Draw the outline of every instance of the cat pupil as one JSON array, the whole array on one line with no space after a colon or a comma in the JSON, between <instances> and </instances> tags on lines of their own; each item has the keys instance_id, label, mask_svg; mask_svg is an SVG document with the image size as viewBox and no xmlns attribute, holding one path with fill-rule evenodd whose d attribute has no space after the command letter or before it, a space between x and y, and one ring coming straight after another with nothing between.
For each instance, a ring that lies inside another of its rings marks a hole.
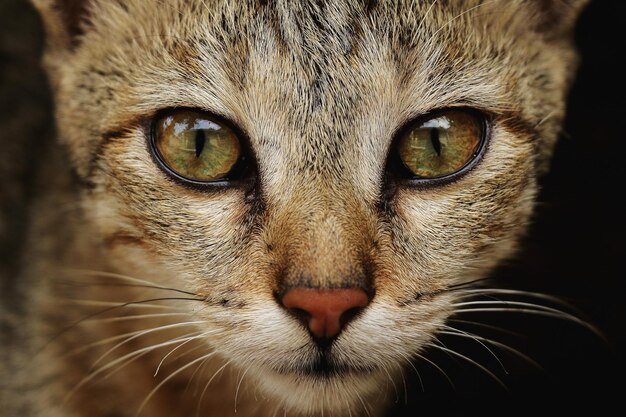
<instances>
[{"instance_id":1,"label":"cat pupil","mask_svg":"<svg viewBox=\"0 0 626 417\"><path fill-rule=\"evenodd\" d=\"M196 130L195 145L195 153L196 157L199 157L203 150L206 140L205 134L204 130L200 129Z\"/></svg>"},{"instance_id":2,"label":"cat pupil","mask_svg":"<svg viewBox=\"0 0 626 417\"><path fill-rule=\"evenodd\" d=\"M434 128L430 129L430 137L431 143L438 156L441 156L441 143L439 137L439 131L437 128Z\"/></svg>"}]
</instances>

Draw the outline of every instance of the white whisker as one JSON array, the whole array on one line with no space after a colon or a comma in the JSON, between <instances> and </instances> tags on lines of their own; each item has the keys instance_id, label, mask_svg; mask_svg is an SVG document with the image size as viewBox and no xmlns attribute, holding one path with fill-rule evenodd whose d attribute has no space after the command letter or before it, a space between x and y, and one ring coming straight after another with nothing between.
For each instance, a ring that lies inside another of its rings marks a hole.
<instances>
[{"instance_id":1,"label":"white whisker","mask_svg":"<svg viewBox=\"0 0 626 417\"><path fill-rule=\"evenodd\" d=\"M103 323L123 321L127 321L145 319L151 319L167 317L180 316L190 316L190 314L181 312L182 313L164 313L144 314L124 316L103 318L92 318L85 321L86 322L92 322Z\"/></svg>"},{"instance_id":2,"label":"white whisker","mask_svg":"<svg viewBox=\"0 0 626 417\"><path fill-rule=\"evenodd\" d=\"M504 372L507 374L509 374L504 365L496 354L475 335L467 332L462 331L458 329L442 324L441 327L454 331L456 335L461 334L467 337L472 339L478 343L488 351L496 360ZM449 334L449 332L438 330L439 333L445 334Z\"/></svg>"},{"instance_id":3,"label":"white whisker","mask_svg":"<svg viewBox=\"0 0 626 417\"><path fill-rule=\"evenodd\" d=\"M434 367L436 369L443 375L450 385L452 389L456 391L456 388L450 377L446 374L444 370L434 362L423 355L419 354L416 354L416 357L428 363Z\"/></svg>"},{"instance_id":4,"label":"white whisker","mask_svg":"<svg viewBox=\"0 0 626 417\"><path fill-rule=\"evenodd\" d=\"M371 413L368 406L365 403L362 397L359 393L359 392L355 390L354 393L355 393L363 408L363 409L368 417L371 417Z\"/></svg>"},{"instance_id":5,"label":"white whisker","mask_svg":"<svg viewBox=\"0 0 626 417\"><path fill-rule=\"evenodd\" d=\"M403 367L402 367L399 365L397 365L399 369L400 374L402 379L404 396L404 403L405 405L408 404L408 391ZM420 377L420 381L421 383L421 379Z\"/></svg>"},{"instance_id":6,"label":"white whisker","mask_svg":"<svg viewBox=\"0 0 626 417\"><path fill-rule=\"evenodd\" d=\"M112 347L103 354L94 362L92 366L95 366L104 358L120 347L136 339L145 335L170 329L206 323L205 321L190 321L186 322L170 324L148 329L146 330L139 331L126 339Z\"/></svg>"},{"instance_id":7,"label":"white whisker","mask_svg":"<svg viewBox=\"0 0 626 417\"><path fill-rule=\"evenodd\" d=\"M245 376L251 367L251 365L246 368L238 382L235 393L234 404L234 409L235 415L237 412L237 408L238 396L240 388Z\"/></svg>"},{"instance_id":8,"label":"white whisker","mask_svg":"<svg viewBox=\"0 0 626 417\"><path fill-rule=\"evenodd\" d=\"M217 352L212 352L202 356L188 363L172 373L157 385L147 396L141 404L136 414L139 415L149 401L160 388L164 385L170 380L191 366L215 354Z\"/></svg>"},{"instance_id":9,"label":"white whisker","mask_svg":"<svg viewBox=\"0 0 626 417\"><path fill-rule=\"evenodd\" d=\"M230 360L226 362L216 371L214 373L205 385L205 386L198 401L198 403L196 415L198 416L199 414L200 407L203 399L207 391L209 386L216 376L220 373L230 364L232 360Z\"/></svg>"},{"instance_id":10,"label":"white whisker","mask_svg":"<svg viewBox=\"0 0 626 417\"><path fill-rule=\"evenodd\" d=\"M170 350L161 360L157 366L157 367L153 376L155 377L157 376L159 371L165 360L177 350L188 343L194 340L196 340L205 336L210 332L203 332L203 333L197 336L198 337L191 338L185 341L184 341L177 346Z\"/></svg>"},{"instance_id":11,"label":"white whisker","mask_svg":"<svg viewBox=\"0 0 626 417\"><path fill-rule=\"evenodd\" d=\"M423 392L425 391L424 384L421 376L419 372L413 363L413 360L412 360L407 356L401 353L402 358L414 371L419 381L422 391Z\"/></svg>"},{"instance_id":12,"label":"white whisker","mask_svg":"<svg viewBox=\"0 0 626 417\"><path fill-rule=\"evenodd\" d=\"M547 294L529 291L512 289L492 288L477 288L471 289L465 289L458 291L469 296L475 296L496 294L517 296L533 298L547 301L570 309L578 314L583 315L583 312L573 305L560 298Z\"/></svg>"},{"instance_id":13,"label":"white whisker","mask_svg":"<svg viewBox=\"0 0 626 417\"><path fill-rule=\"evenodd\" d=\"M527 355L505 344L491 339L476 335L469 335L464 333L459 333L455 331L441 331L438 333L445 334L454 336L470 338L476 341L482 341L491 344L509 352L525 360L538 369L542 369L542 367L535 361ZM458 330L459 329L450 328L454 330Z\"/></svg>"},{"instance_id":14,"label":"white whisker","mask_svg":"<svg viewBox=\"0 0 626 417\"><path fill-rule=\"evenodd\" d=\"M509 306L529 308L555 313L569 315L569 313L564 312L560 310L550 307L538 304L525 302L516 301L500 300L479 300L477 301L470 301L457 303L453 303L452 306L457 307L463 307L475 305L488 306L492 305L505 306Z\"/></svg>"},{"instance_id":15,"label":"white whisker","mask_svg":"<svg viewBox=\"0 0 626 417\"><path fill-rule=\"evenodd\" d=\"M78 354L87 350L91 348L106 344L117 340L126 338L137 334L144 331L146 329L141 329L143 330L138 330L118 335L113 336L83 345L78 348L71 351L62 356L63 358Z\"/></svg>"},{"instance_id":16,"label":"white whisker","mask_svg":"<svg viewBox=\"0 0 626 417\"><path fill-rule=\"evenodd\" d=\"M382 368L387 375L388 379L390 382L393 388L396 398L396 404L399 400L399 393L396 386L394 381L389 372L386 366L382 366Z\"/></svg>"},{"instance_id":17,"label":"white whisker","mask_svg":"<svg viewBox=\"0 0 626 417\"><path fill-rule=\"evenodd\" d=\"M168 343L165 345L161 344L155 345L155 349L151 349L143 353L139 356L150 353L158 348L166 347L179 342L187 340L191 341L192 340L197 340L205 336L202 334L198 334L198 332L190 333L186 335L179 337L163 343ZM105 378L114 373L119 371L122 368L126 366L140 357L135 357L137 358L132 358L128 361L120 365L115 369L110 372L104 376Z\"/></svg>"},{"instance_id":18,"label":"white whisker","mask_svg":"<svg viewBox=\"0 0 626 417\"><path fill-rule=\"evenodd\" d=\"M454 322L464 324L468 324L474 326L496 331L513 336L518 337L524 337L520 334L512 331L496 326L484 323L468 320L459 319L451 318L447 321Z\"/></svg>"},{"instance_id":19,"label":"white whisker","mask_svg":"<svg viewBox=\"0 0 626 417\"><path fill-rule=\"evenodd\" d=\"M79 389L104 372L121 363L123 364L114 371L114 372L118 371L125 366L134 360L156 349L180 342L182 338L195 337L195 333L191 333L180 338L175 339L142 348L134 351L115 359L103 366L93 370L80 381L66 396L64 400L65 401L69 400Z\"/></svg>"},{"instance_id":20,"label":"white whisker","mask_svg":"<svg viewBox=\"0 0 626 417\"><path fill-rule=\"evenodd\" d=\"M548 317L573 322L591 331L603 340L606 340L604 335L593 325L570 314L555 310L555 312L541 310L529 308L484 307L484 308L477 307L465 309L455 309L453 314L470 313L492 313L497 312L516 313Z\"/></svg>"},{"instance_id":21,"label":"white whisker","mask_svg":"<svg viewBox=\"0 0 626 417\"><path fill-rule=\"evenodd\" d=\"M432 347L443 351L460 358L477 367L480 369L496 381L504 390L508 391L508 388L506 386L497 376L484 366L479 363L460 353L446 347L430 342L426 344Z\"/></svg>"},{"instance_id":22,"label":"white whisker","mask_svg":"<svg viewBox=\"0 0 626 417\"><path fill-rule=\"evenodd\" d=\"M185 388L185 392L187 392L192 382L197 374L199 374L204 367L208 362L209 357L199 364L189 378ZM198 382L196 385L196 389L193 394L194 397L196 397L198 393L199 386ZM197 349L202 346L197 347L190 350L193 351Z\"/></svg>"}]
</instances>

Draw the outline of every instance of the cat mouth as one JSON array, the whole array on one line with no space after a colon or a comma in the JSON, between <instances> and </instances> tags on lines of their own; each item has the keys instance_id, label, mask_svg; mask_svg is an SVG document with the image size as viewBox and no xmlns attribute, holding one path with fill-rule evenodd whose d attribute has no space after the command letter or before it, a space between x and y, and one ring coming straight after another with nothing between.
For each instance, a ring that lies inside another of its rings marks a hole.
<instances>
[{"instance_id":1,"label":"cat mouth","mask_svg":"<svg viewBox=\"0 0 626 417\"><path fill-rule=\"evenodd\" d=\"M349 375L369 374L376 371L376 367L363 364L358 365L345 363L337 360L330 350L320 350L313 361L286 368L276 369L277 373L286 375L288 374L325 379L329 379Z\"/></svg>"}]
</instances>

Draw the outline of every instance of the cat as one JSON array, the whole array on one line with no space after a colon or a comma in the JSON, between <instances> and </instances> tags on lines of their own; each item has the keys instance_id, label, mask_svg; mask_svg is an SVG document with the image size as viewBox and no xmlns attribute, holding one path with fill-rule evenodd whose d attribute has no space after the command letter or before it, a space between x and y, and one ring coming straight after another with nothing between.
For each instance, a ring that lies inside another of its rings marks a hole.
<instances>
[{"instance_id":1,"label":"cat","mask_svg":"<svg viewBox=\"0 0 626 417\"><path fill-rule=\"evenodd\" d=\"M404 371L429 348L437 349L437 332L455 330L447 324L450 316L475 305L467 303L475 294L498 294L498 289L473 289L498 265L513 256L532 216L538 179L546 170L565 112L564 100L578 62L570 34L585 1L288 1L137 0L33 0L47 31L45 62L55 99L60 149L51 149L41 170L41 187L19 283L25 290L18 318L18 337L4 348L9 356L5 371L18 391L2 391L5 415L174 416L385 416Z\"/></svg>"}]
</instances>

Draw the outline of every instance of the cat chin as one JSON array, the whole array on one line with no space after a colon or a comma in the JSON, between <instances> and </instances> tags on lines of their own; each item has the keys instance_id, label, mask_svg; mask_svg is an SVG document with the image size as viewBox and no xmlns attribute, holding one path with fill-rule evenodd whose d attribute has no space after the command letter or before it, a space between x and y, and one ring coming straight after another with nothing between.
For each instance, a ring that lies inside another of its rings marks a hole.
<instances>
[{"instance_id":1,"label":"cat chin","mask_svg":"<svg viewBox=\"0 0 626 417\"><path fill-rule=\"evenodd\" d=\"M391 375L384 371L378 370L369 372L357 371L353 372L345 371L324 374L295 372L289 373L257 368L251 371L258 382L258 386L262 392L279 403L281 408L292 414L306 416L329 415L340 417L354 415L355 410L361 410L363 415L378 415L377 410L382 410L388 402L388 398L393 385L389 379L395 379L396 375Z\"/></svg>"}]
</instances>

